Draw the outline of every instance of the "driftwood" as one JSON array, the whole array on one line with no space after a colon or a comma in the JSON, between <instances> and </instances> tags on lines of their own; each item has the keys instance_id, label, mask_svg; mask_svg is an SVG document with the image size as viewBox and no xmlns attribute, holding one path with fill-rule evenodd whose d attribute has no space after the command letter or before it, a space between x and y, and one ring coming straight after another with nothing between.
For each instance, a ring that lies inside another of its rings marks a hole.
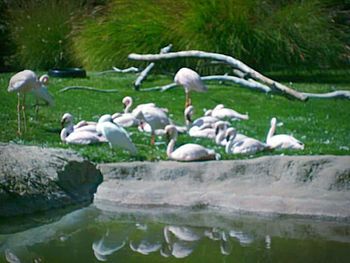
<instances>
[{"instance_id":1,"label":"driftwood","mask_svg":"<svg viewBox=\"0 0 350 263\"><path fill-rule=\"evenodd\" d=\"M110 89L104 90L106 89L100 89L92 87L82 86L67 86L67 87L60 89L59 92L65 92L69 90L83 90L99 92L106 93L111 93L120 92L116 89Z\"/></svg>"},{"instance_id":2,"label":"driftwood","mask_svg":"<svg viewBox=\"0 0 350 263\"><path fill-rule=\"evenodd\" d=\"M145 80L148 74L152 69L155 65L155 64L156 63L152 62L142 71L136 80L135 79L134 86L135 90L139 90L142 82ZM169 45L165 47L160 50L160 54L164 54L169 52L171 50L172 46L172 44L169 44Z\"/></svg>"},{"instance_id":3,"label":"driftwood","mask_svg":"<svg viewBox=\"0 0 350 263\"><path fill-rule=\"evenodd\" d=\"M133 60L150 61L157 61L166 59L185 58L192 57L204 59L210 59L214 60L221 61L231 66L235 69L241 70L247 79L251 78L262 83L277 91L284 93L300 100L305 100L309 98L302 93L288 87L265 76L251 68L242 62L234 58L229 56L216 53L212 53L194 50L190 51L171 52L166 54L147 54L143 55L137 54L129 54L128 58Z\"/></svg>"},{"instance_id":4,"label":"driftwood","mask_svg":"<svg viewBox=\"0 0 350 263\"><path fill-rule=\"evenodd\" d=\"M98 72L94 75L101 75L109 73L136 73L140 71L141 70L135 67L131 67L124 69L120 69L116 67L112 67L112 70L108 70L100 72Z\"/></svg>"},{"instance_id":5,"label":"driftwood","mask_svg":"<svg viewBox=\"0 0 350 263\"><path fill-rule=\"evenodd\" d=\"M309 98L321 98L325 99L332 98L345 98L350 99L350 91L346 90L339 90L337 91L333 91L333 92L318 94L320 93L301 93L304 95Z\"/></svg>"}]
</instances>

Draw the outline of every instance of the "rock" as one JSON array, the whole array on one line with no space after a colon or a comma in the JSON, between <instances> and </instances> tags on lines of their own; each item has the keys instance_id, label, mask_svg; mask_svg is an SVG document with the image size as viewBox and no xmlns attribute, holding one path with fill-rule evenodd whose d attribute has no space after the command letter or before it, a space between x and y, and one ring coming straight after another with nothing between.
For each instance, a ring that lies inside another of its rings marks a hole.
<instances>
[{"instance_id":1,"label":"rock","mask_svg":"<svg viewBox=\"0 0 350 263\"><path fill-rule=\"evenodd\" d=\"M109 209L110 205L123 207L189 207L195 209L216 209L227 212L252 213L267 215L291 215L305 217L311 217L350 220L350 156L267 156L248 160L220 161L185 163L167 161L152 163L142 162L107 164L102 164L98 166L104 176L105 180L99 187L95 195L94 204L101 209Z\"/></svg>"},{"instance_id":2,"label":"rock","mask_svg":"<svg viewBox=\"0 0 350 263\"><path fill-rule=\"evenodd\" d=\"M99 170L91 163L72 151L61 149L51 149L34 146L25 146L13 144L2 144L0 146L0 218L37 212L55 208L62 208L73 205L78 206L82 206L91 203L97 187L102 181L102 176Z\"/></svg>"}]
</instances>

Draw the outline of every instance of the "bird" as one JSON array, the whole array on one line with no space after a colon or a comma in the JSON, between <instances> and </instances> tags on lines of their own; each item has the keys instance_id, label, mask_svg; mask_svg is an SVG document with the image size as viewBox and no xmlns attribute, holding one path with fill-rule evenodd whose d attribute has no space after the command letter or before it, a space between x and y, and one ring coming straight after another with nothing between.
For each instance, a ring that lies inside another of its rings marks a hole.
<instances>
[{"instance_id":1,"label":"bird","mask_svg":"<svg viewBox=\"0 0 350 263\"><path fill-rule=\"evenodd\" d=\"M83 145L107 142L107 141L103 136L99 134L95 131L95 132L85 130L79 131L74 131L70 132L68 128L64 127L61 131L60 135L61 141L70 144L78 144Z\"/></svg>"},{"instance_id":2,"label":"bird","mask_svg":"<svg viewBox=\"0 0 350 263\"><path fill-rule=\"evenodd\" d=\"M122 102L124 106L124 112L125 114L130 112L131 108L133 104L133 100L132 97L128 96L127 96L123 98ZM166 108L160 108L156 106L156 104L151 102L151 103L140 104L136 106L132 112L137 112L145 107L155 107L162 110L166 113L168 113L168 109Z\"/></svg>"},{"instance_id":3,"label":"bird","mask_svg":"<svg viewBox=\"0 0 350 263\"><path fill-rule=\"evenodd\" d=\"M219 157L214 150L208 149L198 144L189 143L181 146L174 150L175 145L178 134L175 125L166 125L165 130L166 134L171 138L168 144L166 152L169 159L179 161L193 161L210 160L214 160Z\"/></svg>"},{"instance_id":4,"label":"bird","mask_svg":"<svg viewBox=\"0 0 350 263\"><path fill-rule=\"evenodd\" d=\"M253 138L247 137L237 141L234 140L235 137L237 132L235 128L234 130L232 127L227 129L226 134L228 138L229 136L228 142L225 147L225 152L229 154L254 154L258 152L270 149L270 147L264 143L261 142Z\"/></svg>"},{"instance_id":5,"label":"bird","mask_svg":"<svg viewBox=\"0 0 350 263\"><path fill-rule=\"evenodd\" d=\"M153 145L155 141L156 130L163 129L168 125L172 123L164 111L159 108L150 106L150 107L147 106L142 108L136 109L133 111L133 115L134 115L136 119L140 120L140 126L141 130L145 130L146 123L147 125L148 123L148 128L150 128L151 136L151 145Z\"/></svg>"},{"instance_id":6,"label":"bird","mask_svg":"<svg viewBox=\"0 0 350 263\"><path fill-rule=\"evenodd\" d=\"M185 108L192 104L190 97L190 91L205 92L207 92L208 89L201 79L199 74L193 70L185 67L183 67L177 72L174 78L174 82L179 85L182 85L184 88L186 97Z\"/></svg>"},{"instance_id":7,"label":"bird","mask_svg":"<svg viewBox=\"0 0 350 263\"><path fill-rule=\"evenodd\" d=\"M248 114L241 114L234 110L229 108L224 108L226 107L222 104L218 104L214 109L206 111L205 116L212 116L221 119L233 119L244 120L248 120L249 118Z\"/></svg>"},{"instance_id":8,"label":"bird","mask_svg":"<svg viewBox=\"0 0 350 263\"><path fill-rule=\"evenodd\" d=\"M71 113L66 113L62 115L61 121L62 129L60 135L61 141L70 144L80 144L84 145L105 142L107 142L106 138L101 134L96 131L96 123L94 122L80 121L78 124L74 125L73 117Z\"/></svg>"},{"instance_id":9,"label":"bird","mask_svg":"<svg viewBox=\"0 0 350 263\"><path fill-rule=\"evenodd\" d=\"M208 125L208 124L212 126L217 122L219 121L219 119L215 117L209 116L205 116L198 118L193 121L192 122L192 117L194 113L194 109L193 105L191 105L185 108L184 114L185 122L188 128L196 126L200 127L204 125Z\"/></svg>"},{"instance_id":10,"label":"bird","mask_svg":"<svg viewBox=\"0 0 350 263\"><path fill-rule=\"evenodd\" d=\"M137 126L141 123L140 122L132 113L116 113L112 115L112 118L113 122L125 128Z\"/></svg>"},{"instance_id":11,"label":"bird","mask_svg":"<svg viewBox=\"0 0 350 263\"><path fill-rule=\"evenodd\" d=\"M96 127L97 123L96 122L88 121L83 120L78 123L74 125L74 118L72 114L68 113L64 113L61 119L61 124L62 128L66 127L69 133L73 132L74 131L85 131L96 132Z\"/></svg>"},{"instance_id":12,"label":"bird","mask_svg":"<svg viewBox=\"0 0 350 263\"><path fill-rule=\"evenodd\" d=\"M192 105L189 106L185 108L184 114L187 130L188 133L190 137L204 138L215 139L216 135L216 123L220 121L219 119L212 117L201 117L201 120L197 119L196 119L193 123L191 118L193 113L194 113L194 109ZM223 123L222 120L221 123ZM195 123L196 125L193 124Z\"/></svg>"},{"instance_id":13,"label":"bird","mask_svg":"<svg viewBox=\"0 0 350 263\"><path fill-rule=\"evenodd\" d=\"M39 107L40 106L44 106L46 105L50 107L54 107L55 103L54 98L50 92L48 90L47 86L45 86L48 82L48 75L44 75L40 77L42 78L41 82L45 82L46 83L45 85L41 85L39 88L33 89L31 91L34 95L36 99L35 110L35 119L38 119ZM40 104L39 101L42 100L44 101L44 104ZM47 78L47 80L43 80L46 78Z\"/></svg>"},{"instance_id":14,"label":"bird","mask_svg":"<svg viewBox=\"0 0 350 263\"><path fill-rule=\"evenodd\" d=\"M17 73L11 77L9 83L8 88L8 92L16 92L18 97L17 110L17 114L18 128L17 133L21 136L21 121L20 113L21 109L24 123L24 131L26 131L26 125L25 104L25 97L27 93L33 90L36 90L35 93L38 94L44 93L45 91L40 92L40 91L35 89L41 89L42 86L48 84L48 75L43 75L38 79L37 75L31 70L26 69ZM21 100L21 95L22 97L22 103ZM40 97L43 98L43 96Z\"/></svg>"},{"instance_id":15,"label":"bird","mask_svg":"<svg viewBox=\"0 0 350 263\"><path fill-rule=\"evenodd\" d=\"M137 154L137 150L135 146L132 142L130 138L128 133L126 132L124 128L114 123L110 114L105 114L99 118L96 128L97 132L102 134L108 141L111 148L121 148L121 149L129 151L132 155L136 155Z\"/></svg>"},{"instance_id":16,"label":"bird","mask_svg":"<svg viewBox=\"0 0 350 263\"><path fill-rule=\"evenodd\" d=\"M274 149L293 149L302 150L304 149L304 145L303 143L292 136L291 135L283 134L274 135L276 129L277 123L277 118L273 117L270 122L270 127L269 131L267 135L266 142L267 145Z\"/></svg>"}]
</instances>

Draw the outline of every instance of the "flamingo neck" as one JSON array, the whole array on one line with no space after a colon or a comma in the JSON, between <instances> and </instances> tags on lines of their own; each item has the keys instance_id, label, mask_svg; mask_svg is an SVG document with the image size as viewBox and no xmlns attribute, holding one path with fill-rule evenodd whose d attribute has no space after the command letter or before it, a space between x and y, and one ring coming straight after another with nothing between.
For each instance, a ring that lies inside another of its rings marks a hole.
<instances>
[{"instance_id":1,"label":"flamingo neck","mask_svg":"<svg viewBox=\"0 0 350 263\"><path fill-rule=\"evenodd\" d=\"M167 155L169 158L174 150L175 145L176 141L176 136L172 135L170 142L168 143L167 150Z\"/></svg>"},{"instance_id":2,"label":"flamingo neck","mask_svg":"<svg viewBox=\"0 0 350 263\"><path fill-rule=\"evenodd\" d=\"M232 152L232 148L234 143L234 137L231 137L227 144L226 144L225 148L225 152L228 154L232 154L233 150Z\"/></svg>"},{"instance_id":3,"label":"flamingo neck","mask_svg":"<svg viewBox=\"0 0 350 263\"><path fill-rule=\"evenodd\" d=\"M68 137L69 133L68 129L67 128L63 128L61 131L60 135L61 141L65 142L67 137Z\"/></svg>"},{"instance_id":4,"label":"flamingo neck","mask_svg":"<svg viewBox=\"0 0 350 263\"><path fill-rule=\"evenodd\" d=\"M221 143L224 139L225 135L225 131L222 129L218 128L217 127L218 131L216 135L215 140L216 144L221 144Z\"/></svg>"},{"instance_id":5,"label":"flamingo neck","mask_svg":"<svg viewBox=\"0 0 350 263\"><path fill-rule=\"evenodd\" d=\"M276 123L273 123L271 126L267 135L266 141L267 141L274 135L276 128Z\"/></svg>"},{"instance_id":6,"label":"flamingo neck","mask_svg":"<svg viewBox=\"0 0 350 263\"><path fill-rule=\"evenodd\" d=\"M124 113L129 113L130 109L132 106L132 101L130 101L126 106L124 110Z\"/></svg>"}]
</instances>

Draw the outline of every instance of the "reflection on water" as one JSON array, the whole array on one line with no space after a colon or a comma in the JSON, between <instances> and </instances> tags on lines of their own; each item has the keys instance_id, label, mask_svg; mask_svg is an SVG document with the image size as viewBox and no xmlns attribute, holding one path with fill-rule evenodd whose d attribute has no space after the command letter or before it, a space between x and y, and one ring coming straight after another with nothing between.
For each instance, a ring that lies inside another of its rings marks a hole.
<instances>
[{"instance_id":1,"label":"reflection on water","mask_svg":"<svg viewBox=\"0 0 350 263\"><path fill-rule=\"evenodd\" d=\"M88 207L65 215L59 221L24 230L19 226L20 232L8 234L0 227L0 262L99 262L103 261L112 262L171 262L177 259L186 259L186 262L338 262L350 262L350 257L348 252L350 248L350 224L344 224L327 222L284 219L248 218L212 213L181 211L129 210L115 209L120 212L107 212L92 207Z\"/></svg>"}]
</instances>

